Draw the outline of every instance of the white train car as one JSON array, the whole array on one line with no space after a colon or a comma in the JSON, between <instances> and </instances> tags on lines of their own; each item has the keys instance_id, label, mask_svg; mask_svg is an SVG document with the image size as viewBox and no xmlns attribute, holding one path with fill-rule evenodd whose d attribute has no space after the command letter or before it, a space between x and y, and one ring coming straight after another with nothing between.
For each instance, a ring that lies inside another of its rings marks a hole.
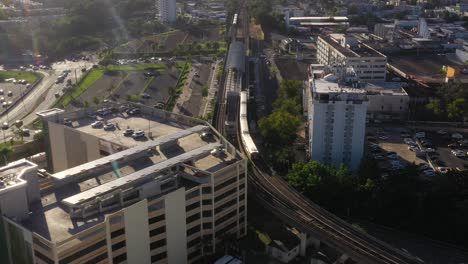
<instances>
[{"instance_id":1,"label":"white train car","mask_svg":"<svg viewBox=\"0 0 468 264\"><path fill-rule=\"evenodd\" d=\"M256 146L251 137L249 131L247 113L247 92L243 90L240 94L240 110L239 112L240 116L239 120L240 126L240 130L242 143L247 154L251 159L256 159L258 155L258 151Z\"/></svg>"}]
</instances>

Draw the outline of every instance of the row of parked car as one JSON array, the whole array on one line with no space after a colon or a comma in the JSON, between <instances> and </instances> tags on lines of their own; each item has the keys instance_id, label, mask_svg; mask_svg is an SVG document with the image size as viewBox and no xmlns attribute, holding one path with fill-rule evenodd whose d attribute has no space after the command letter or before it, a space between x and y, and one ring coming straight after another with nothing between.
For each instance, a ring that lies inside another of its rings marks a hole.
<instances>
[{"instance_id":1,"label":"row of parked car","mask_svg":"<svg viewBox=\"0 0 468 264\"><path fill-rule=\"evenodd\" d=\"M105 124L104 122L100 121L96 121L91 124L92 128L96 128L97 129L102 128L106 131L112 131L116 129L116 125L113 123L109 123ZM135 139L140 138L145 136L145 132L142 130L136 130L128 128L129 129L124 130L123 135L127 137L131 137Z\"/></svg>"}]
</instances>

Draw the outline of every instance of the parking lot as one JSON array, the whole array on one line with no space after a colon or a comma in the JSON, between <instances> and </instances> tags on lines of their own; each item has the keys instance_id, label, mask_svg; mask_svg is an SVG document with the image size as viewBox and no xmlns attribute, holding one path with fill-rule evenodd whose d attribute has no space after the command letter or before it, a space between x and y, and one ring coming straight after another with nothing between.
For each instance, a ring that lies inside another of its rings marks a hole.
<instances>
[{"instance_id":1,"label":"parking lot","mask_svg":"<svg viewBox=\"0 0 468 264\"><path fill-rule=\"evenodd\" d=\"M452 139L452 135L456 132L448 132L444 130L434 131L426 131L419 129L410 129L403 127L383 126L377 127L369 127L367 131L367 138L369 149L369 156L378 161L379 167L385 170L397 170L402 169L409 164L413 163L419 166L421 174L427 176L432 176L437 172L445 173L449 169L464 170L468 169L467 148L459 146L460 140ZM464 154L457 157L451 151L457 149ZM453 144L450 149L449 144Z\"/></svg>"},{"instance_id":2,"label":"parking lot","mask_svg":"<svg viewBox=\"0 0 468 264\"><path fill-rule=\"evenodd\" d=\"M0 112L1 112L5 111L7 106L12 104L21 97L21 95L25 93L27 90L29 86L24 84L2 83L0 83L0 89L3 90L3 94L0 90ZM12 91L12 95L8 97L8 91Z\"/></svg>"}]
</instances>

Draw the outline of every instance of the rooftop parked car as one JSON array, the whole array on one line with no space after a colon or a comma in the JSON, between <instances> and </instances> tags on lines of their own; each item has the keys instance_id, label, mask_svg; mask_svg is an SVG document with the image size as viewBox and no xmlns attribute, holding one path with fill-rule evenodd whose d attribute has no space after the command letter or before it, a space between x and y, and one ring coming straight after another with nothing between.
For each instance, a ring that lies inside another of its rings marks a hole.
<instances>
[{"instance_id":1,"label":"rooftop parked car","mask_svg":"<svg viewBox=\"0 0 468 264\"><path fill-rule=\"evenodd\" d=\"M115 129L115 125L113 123L109 123L105 125L104 126L104 130L111 130Z\"/></svg>"},{"instance_id":2,"label":"rooftop parked car","mask_svg":"<svg viewBox=\"0 0 468 264\"><path fill-rule=\"evenodd\" d=\"M123 133L124 136L132 136L134 132L134 130L132 129L126 129Z\"/></svg>"},{"instance_id":3,"label":"rooftop parked car","mask_svg":"<svg viewBox=\"0 0 468 264\"><path fill-rule=\"evenodd\" d=\"M91 124L92 128L99 128L103 126L103 123L100 121L95 121L95 122Z\"/></svg>"},{"instance_id":4,"label":"rooftop parked car","mask_svg":"<svg viewBox=\"0 0 468 264\"><path fill-rule=\"evenodd\" d=\"M145 135L144 131L140 130L137 131L136 131L132 134L132 138L136 139L139 138L144 137Z\"/></svg>"}]
</instances>

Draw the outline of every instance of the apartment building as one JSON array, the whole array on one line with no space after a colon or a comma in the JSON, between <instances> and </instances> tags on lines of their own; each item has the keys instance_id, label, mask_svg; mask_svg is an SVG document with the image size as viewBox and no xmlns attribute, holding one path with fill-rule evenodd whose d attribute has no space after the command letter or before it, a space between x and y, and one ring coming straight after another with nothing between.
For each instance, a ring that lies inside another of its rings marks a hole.
<instances>
[{"instance_id":1,"label":"apartment building","mask_svg":"<svg viewBox=\"0 0 468 264\"><path fill-rule=\"evenodd\" d=\"M386 76L386 71L387 57L381 53L361 42L352 36L348 36L343 34L332 34L328 35L319 36L317 42L317 59L318 63L326 65L339 65L353 68L359 80L385 80Z\"/></svg>"},{"instance_id":2,"label":"apartment building","mask_svg":"<svg viewBox=\"0 0 468 264\"><path fill-rule=\"evenodd\" d=\"M310 74L307 88L305 92L305 108L307 108L309 135L309 155L312 160L317 160L335 167L343 165L354 171L359 168L363 154L364 142L365 136L366 116L368 104L365 91L359 85L357 77L352 68L335 68L333 72L329 72L324 65L311 65Z\"/></svg>"},{"instance_id":3,"label":"apartment building","mask_svg":"<svg viewBox=\"0 0 468 264\"><path fill-rule=\"evenodd\" d=\"M173 23L175 22L177 18L176 13L176 0L157 0L158 2L158 6L159 14L161 22L168 23Z\"/></svg>"},{"instance_id":4,"label":"apartment building","mask_svg":"<svg viewBox=\"0 0 468 264\"><path fill-rule=\"evenodd\" d=\"M111 105L104 116L95 117L95 109L86 109L70 112L54 109L37 113L43 121L49 145L48 154L50 173L39 172L36 165L26 160L21 160L0 168L0 244L6 245L8 263L198 263L203 257L223 250L223 243L226 239L243 237L246 233L247 213L247 162L235 148L207 123L196 119L141 106L139 113L130 115L117 105ZM127 129L142 130L145 136L133 138L122 133ZM97 118L105 124L114 124L115 128L105 130L100 126L93 125Z\"/></svg>"}]
</instances>

